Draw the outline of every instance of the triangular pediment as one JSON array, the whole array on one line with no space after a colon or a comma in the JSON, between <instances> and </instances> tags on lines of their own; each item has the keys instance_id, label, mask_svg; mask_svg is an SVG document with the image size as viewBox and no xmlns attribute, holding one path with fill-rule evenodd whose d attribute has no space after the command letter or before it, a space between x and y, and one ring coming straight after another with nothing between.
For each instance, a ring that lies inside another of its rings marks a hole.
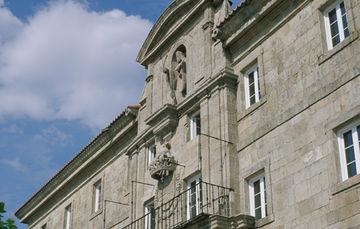
<instances>
[{"instance_id":1,"label":"triangular pediment","mask_svg":"<svg viewBox=\"0 0 360 229\"><path fill-rule=\"evenodd\" d=\"M151 30L142 47L138 55L137 60L140 63L147 66L149 57L153 55L171 36L172 34L176 33L183 23L195 13L199 10L200 6L208 0L174 0L170 5L163 13L159 18Z\"/></svg>"}]
</instances>

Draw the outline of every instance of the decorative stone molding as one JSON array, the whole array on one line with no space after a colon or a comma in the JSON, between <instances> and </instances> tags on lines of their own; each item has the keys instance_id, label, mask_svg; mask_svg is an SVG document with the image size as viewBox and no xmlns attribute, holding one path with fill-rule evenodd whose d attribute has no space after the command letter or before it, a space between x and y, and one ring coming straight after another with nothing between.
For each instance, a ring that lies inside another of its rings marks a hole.
<instances>
[{"instance_id":1,"label":"decorative stone molding","mask_svg":"<svg viewBox=\"0 0 360 229\"><path fill-rule=\"evenodd\" d=\"M178 117L177 110L175 106L170 104L166 104L164 107L155 113L146 120L145 119L146 124L152 127L153 127L153 134L160 139L165 137L166 136L171 135L175 130L177 126L178 122Z\"/></svg>"}]
</instances>

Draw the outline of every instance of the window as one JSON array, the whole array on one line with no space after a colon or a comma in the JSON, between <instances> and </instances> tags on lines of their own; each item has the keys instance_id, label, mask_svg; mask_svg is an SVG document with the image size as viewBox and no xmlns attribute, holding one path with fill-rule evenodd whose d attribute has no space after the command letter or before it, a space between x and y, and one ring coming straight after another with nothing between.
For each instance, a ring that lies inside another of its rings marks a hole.
<instances>
[{"instance_id":1,"label":"window","mask_svg":"<svg viewBox=\"0 0 360 229\"><path fill-rule=\"evenodd\" d=\"M98 180L93 186L93 206L94 212L98 212L102 207L102 184L101 180Z\"/></svg>"},{"instance_id":2,"label":"window","mask_svg":"<svg viewBox=\"0 0 360 229\"><path fill-rule=\"evenodd\" d=\"M67 229L71 229L72 227L72 209L71 204L69 205L65 208L65 215L64 228Z\"/></svg>"},{"instance_id":3,"label":"window","mask_svg":"<svg viewBox=\"0 0 360 229\"><path fill-rule=\"evenodd\" d=\"M325 10L324 15L327 44L330 51L332 49L350 35L348 24L348 19L347 15L346 8L344 1L337 1Z\"/></svg>"},{"instance_id":4,"label":"window","mask_svg":"<svg viewBox=\"0 0 360 229\"><path fill-rule=\"evenodd\" d=\"M258 69L258 65L257 64L253 66L245 73L244 82L245 88L245 92L246 108L248 108L252 105L257 102L261 99L260 88L260 78Z\"/></svg>"},{"instance_id":5,"label":"window","mask_svg":"<svg viewBox=\"0 0 360 229\"><path fill-rule=\"evenodd\" d=\"M190 140L194 139L196 136L200 135L201 131L201 125L200 112L196 112L195 114L191 116L190 121Z\"/></svg>"},{"instance_id":6,"label":"window","mask_svg":"<svg viewBox=\"0 0 360 229\"><path fill-rule=\"evenodd\" d=\"M187 218L188 220L196 216L201 213L202 195L201 180L201 176L199 175L191 179L187 182Z\"/></svg>"},{"instance_id":7,"label":"window","mask_svg":"<svg viewBox=\"0 0 360 229\"><path fill-rule=\"evenodd\" d=\"M156 147L157 146L153 145L149 147L148 150L148 156L149 164L153 161L155 160L156 156Z\"/></svg>"},{"instance_id":8,"label":"window","mask_svg":"<svg viewBox=\"0 0 360 229\"><path fill-rule=\"evenodd\" d=\"M155 211L154 203L152 200L151 202L145 205L145 229L155 229Z\"/></svg>"},{"instance_id":9,"label":"window","mask_svg":"<svg viewBox=\"0 0 360 229\"><path fill-rule=\"evenodd\" d=\"M47 224L45 223L42 227L41 225L41 229L47 229Z\"/></svg>"},{"instance_id":10,"label":"window","mask_svg":"<svg viewBox=\"0 0 360 229\"><path fill-rule=\"evenodd\" d=\"M360 173L360 146L359 148L360 142L360 125L356 125L339 132L338 137L339 148L342 178L344 180L348 179Z\"/></svg>"},{"instance_id":11,"label":"window","mask_svg":"<svg viewBox=\"0 0 360 229\"><path fill-rule=\"evenodd\" d=\"M265 217L269 214L267 214L267 210L266 191L265 178L264 174L261 175L254 178L249 181L249 187L250 207L250 211L251 215L255 217L256 219L260 219Z\"/></svg>"}]
</instances>

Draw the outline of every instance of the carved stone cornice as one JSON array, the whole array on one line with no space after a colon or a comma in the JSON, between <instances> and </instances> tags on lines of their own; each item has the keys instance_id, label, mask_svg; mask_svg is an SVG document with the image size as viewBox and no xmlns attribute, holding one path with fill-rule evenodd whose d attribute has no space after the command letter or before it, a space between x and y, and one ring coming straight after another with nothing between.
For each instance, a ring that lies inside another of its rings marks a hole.
<instances>
[{"instance_id":1,"label":"carved stone cornice","mask_svg":"<svg viewBox=\"0 0 360 229\"><path fill-rule=\"evenodd\" d=\"M210 92L217 88L218 87L226 87L235 88L237 83L238 75L234 74L232 69L228 68L225 68L221 70L221 71L214 75L202 84L196 92L192 94L187 96L187 98L180 103L177 107L180 116L184 114L190 108L194 106L194 104L199 103L204 97L208 97Z\"/></svg>"},{"instance_id":2,"label":"carved stone cornice","mask_svg":"<svg viewBox=\"0 0 360 229\"><path fill-rule=\"evenodd\" d=\"M179 37L179 33L181 33L186 26L185 25L195 18L200 16L206 6L207 7L212 0L174 0L171 4L163 13L153 27L145 41L138 55L137 60L141 64L146 66L150 61L154 55L166 45L169 45L174 40L174 37Z\"/></svg>"},{"instance_id":3,"label":"carved stone cornice","mask_svg":"<svg viewBox=\"0 0 360 229\"><path fill-rule=\"evenodd\" d=\"M156 112L147 119L146 118L145 123L153 128L153 132L156 136L161 138L169 134L174 132L176 127L177 127L178 121L178 113L175 105L167 104L165 106Z\"/></svg>"}]
</instances>

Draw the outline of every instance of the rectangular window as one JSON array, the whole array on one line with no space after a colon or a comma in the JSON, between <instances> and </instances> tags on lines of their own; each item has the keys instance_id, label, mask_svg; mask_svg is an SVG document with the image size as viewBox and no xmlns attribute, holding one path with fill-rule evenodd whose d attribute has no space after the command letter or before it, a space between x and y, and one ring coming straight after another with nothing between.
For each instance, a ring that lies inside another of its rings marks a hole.
<instances>
[{"instance_id":1,"label":"rectangular window","mask_svg":"<svg viewBox=\"0 0 360 229\"><path fill-rule=\"evenodd\" d=\"M155 160L156 156L156 147L157 146L153 145L149 147L148 150L148 156L149 164L153 161Z\"/></svg>"},{"instance_id":2,"label":"rectangular window","mask_svg":"<svg viewBox=\"0 0 360 229\"><path fill-rule=\"evenodd\" d=\"M154 204L155 203L151 202L145 205L145 229L155 229L155 215L156 217Z\"/></svg>"},{"instance_id":3,"label":"rectangular window","mask_svg":"<svg viewBox=\"0 0 360 229\"><path fill-rule=\"evenodd\" d=\"M265 176L261 175L254 178L249 181L249 189L250 205L250 209L251 215L255 217L256 219L260 219L266 217L267 215L267 206L266 193Z\"/></svg>"},{"instance_id":4,"label":"rectangular window","mask_svg":"<svg viewBox=\"0 0 360 229\"><path fill-rule=\"evenodd\" d=\"M191 116L190 121L190 140L194 139L196 136L200 135L201 131L201 123L200 112L196 112L195 114Z\"/></svg>"},{"instance_id":5,"label":"rectangular window","mask_svg":"<svg viewBox=\"0 0 360 229\"><path fill-rule=\"evenodd\" d=\"M338 140L340 156L341 169L342 175L342 179L345 180L350 178L360 173L360 146L359 148L360 142L360 125L356 125L352 127L339 132L338 136Z\"/></svg>"},{"instance_id":6,"label":"rectangular window","mask_svg":"<svg viewBox=\"0 0 360 229\"><path fill-rule=\"evenodd\" d=\"M72 229L72 209L71 204L69 205L65 208L65 215L64 228L67 229Z\"/></svg>"},{"instance_id":7,"label":"rectangular window","mask_svg":"<svg viewBox=\"0 0 360 229\"><path fill-rule=\"evenodd\" d=\"M328 48L330 50L332 49L350 35L348 24L348 19L347 15L346 8L344 1L337 1L325 10L324 15L326 35Z\"/></svg>"},{"instance_id":8,"label":"rectangular window","mask_svg":"<svg viewBox=\"0 0 360 229\"><path fill-rule=\"evenodd\" d=\"M187 218L188 220L200 214L201 213L202 197L202 191L201 176L199 175L187 181Z\"/></svg>"},{"instance_id":9,"label":"rectangular window","mask_svg":"<svg viewBox=\"0 0 360 229\"><path fill-rule=\"evenodd\" d=\"M248 108L252 105L257 102L261 99L260 86L260 78L258 69L258 65L257 64L252 67L245 73L244 82L245 88L245 92L246 108Z\"/></svg>"},{"instance_id":10,"label":"rectangular window","mask_svg":"<svg viewBox=\"0 0 360 229\"><path fill-rule=\"evenodd\" d=\"M93 204L94 212L98 212L101 209L102 205L102 184L100 179L99 181L94 184L93 189L93 194L94 202Z\"/></svg>"}]
</instances>

